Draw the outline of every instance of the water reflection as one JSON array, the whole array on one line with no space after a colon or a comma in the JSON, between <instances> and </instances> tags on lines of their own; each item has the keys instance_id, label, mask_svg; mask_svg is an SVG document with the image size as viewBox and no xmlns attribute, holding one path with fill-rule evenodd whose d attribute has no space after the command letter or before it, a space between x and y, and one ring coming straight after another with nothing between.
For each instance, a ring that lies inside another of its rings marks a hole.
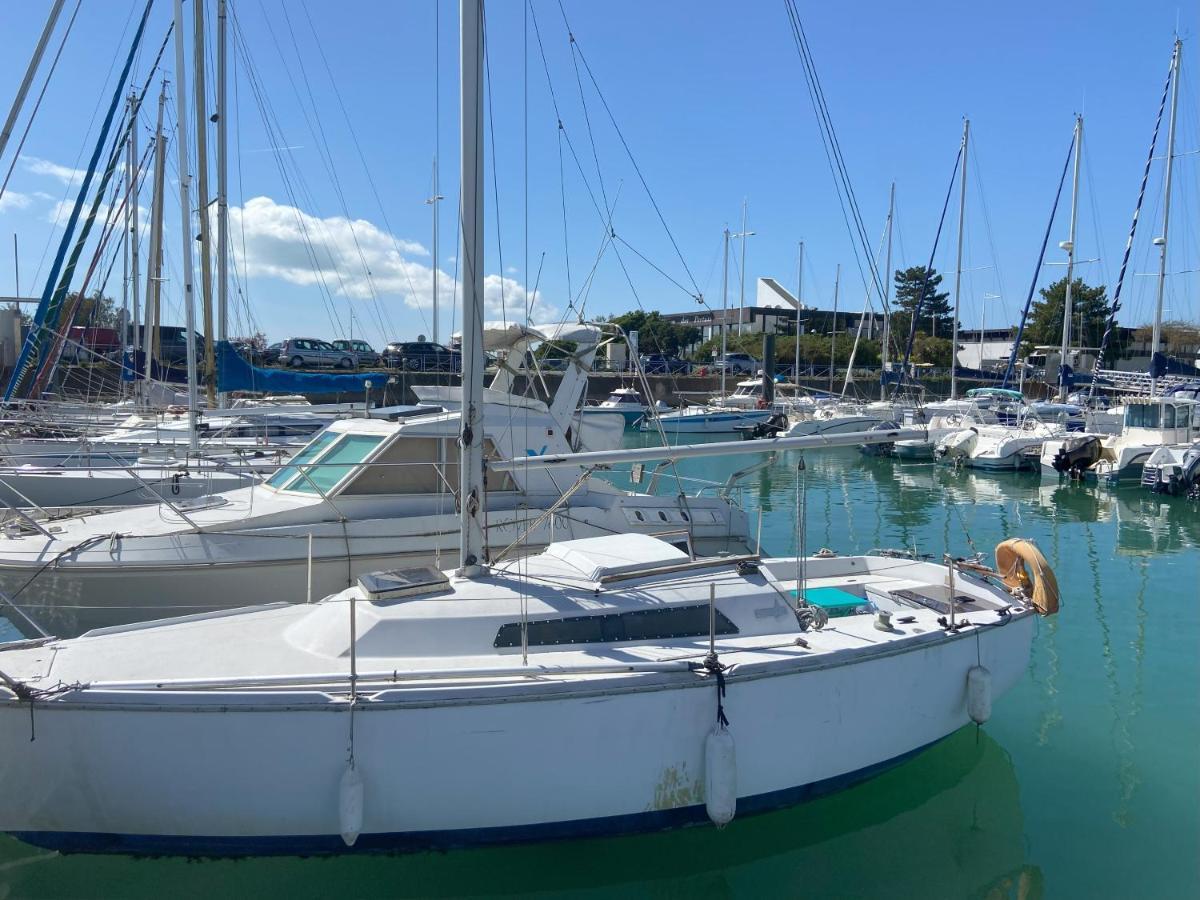
<instances>
[{"instance_id":1,"label":"water reflection","mask_svg":"<svg viewBox=\"0 0 1200 900\"><path fill-rule=\"evenodd\" d=\"M116 858L45 854L7 840L0 842L0 881L6 881L12 896L90 895L98 884L119 884L125 896L161 896L163 883L171 883L173 896L316 895L471 897L520 894L570 897L629 896L1018 897L1034 900L1042 895L1040 870L1027 860L1017 777L1008 754L985 732L970 726L900 767L847 791L781 812L739 819L722 831L707 827L645 836L406 856L317 860L273 859L192 863L176 860L129 861Z\"/></svg>"}]
</instances>

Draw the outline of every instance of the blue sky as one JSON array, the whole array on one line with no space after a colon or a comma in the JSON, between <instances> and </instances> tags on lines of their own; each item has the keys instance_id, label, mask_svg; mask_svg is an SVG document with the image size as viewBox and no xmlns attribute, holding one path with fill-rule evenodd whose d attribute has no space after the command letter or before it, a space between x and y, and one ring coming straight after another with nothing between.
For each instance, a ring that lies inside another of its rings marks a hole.
<instances>
[{"instance_id":1,"label":"blue sky","mask_svg":"<svg viewBox=\"0 0 1200 900\"><path fill-rule=\"evenodd\" d=\"M518 317L537 284L534 318L617 313L638 307L674 311L697 308L692 292L719 308L721 230L739 227L743 198L749 204L748 293L761 274L795 285L797 241L806 241L805 301L829 307L836 264L842 263L842 308L861 308L864 294L780 0L742 4L563 0L582 57L574 60L557 0L533 2L546 60L520 2L494 0L487 11L491 83L486 230L491 314ZM1077 110L1085 114L1086 137L1077 244L1085 280L1114 283L1177 25L1185 45L1169 265L1167 317L1200 319L1197 169L1197 12L1195 4L936 3L802 4L800 9L871 240L882 232L890 181L897 182L896 266L926 261L966 115L972 124L963 322L1013 323L1024 300ZM440 135L442 336L452 330L457 168L457 2L230 0L239 37L231 89L231 196L238 277L231 317L236 332L258 325L270 335L363 336L376 343L430 332L431 164ZM61 229L54 224L58 201L73 198L72 172L90 154L115 67L123 60L136 0L86 0L0 207L0 294L12 290L11 233L19 234L22 294L39 294ZM33 1L0 5L0 98L9 103L51 4ZM1160 227L1162 165L1156 163L1130 272L1156 270L1150 240ZM1139 324L1152 316L1154 280L1136 273L1126 285L1124 323ZM183 321L178 306L178 210L172 201L167 210L169 321ZM157 0L138 69L139 84L171 18L171 3ZM953 213L935 263L947 275L954 267ZM581 61L585 59L637 163L635 170ZM1065 197L1048 259L1059 263L1067 226ZM598 207L611 207L618 244L606 247ZM143 147L153 124L153 96L139 123ZM547 86L547 67L565 129L560 133ZM1038 283L1061 276L1062 268L1047 266ZM266 115L255 101L255 84L270 103ZM120 295L119 262L108 292Z\"/></svg>"}]
</instances>

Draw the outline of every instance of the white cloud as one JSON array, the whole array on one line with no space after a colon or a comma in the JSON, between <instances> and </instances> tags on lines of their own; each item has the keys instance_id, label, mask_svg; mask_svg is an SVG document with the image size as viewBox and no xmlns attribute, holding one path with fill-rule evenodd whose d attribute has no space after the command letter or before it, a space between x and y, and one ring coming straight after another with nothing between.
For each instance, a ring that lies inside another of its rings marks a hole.
<instances>
[{"instance_id":1,"label":"white cloud","mask_svg":"<svg viewBox=\"0 0 1200 900\"><path fill-rule=\"evenodd\" d=\"M0 212L12 209L23 209L28 207L32 201L31 196L13 191L9 191L0 196Z\"/></svg>"},{"instance_id":2,"label":"white cloud","mask_svg":"<svg viewBox=\"0 0 1200 900\"><path fill-rule=\"evenodd\" d=\"M263 196L248 200L243 207L230 207L230 230L235 237L231 242L239 265L251 277L272 277L303 286L323 285L334 295L359 299L397 297L413 309L428 309L432 306L433 265L410 258L430 256L423 244L395 237L366 219L351 220L341 216L319 217ZM485 301L487 318L523 318L529 298L523 285L511 278L488 274L485 279ZM453 275L439 270L439 301L444 310L457 301ZM533 298L535 320L552 319L556 311L538 296ZM245 235L245 260L241 260L243 228Z\"/></svg>"},{"instance_id":3,"label":"white cloud","mask_svg":"<svg viewBox=\"0 0 1200 900\"><path fill-rule=\"evenodd\" d=\"M69 185L79 185L83 181L86 171L65 166L37 157L21 155L21 159L27 171L32 174L50 177Z\"/></svg>"}]
</instances>

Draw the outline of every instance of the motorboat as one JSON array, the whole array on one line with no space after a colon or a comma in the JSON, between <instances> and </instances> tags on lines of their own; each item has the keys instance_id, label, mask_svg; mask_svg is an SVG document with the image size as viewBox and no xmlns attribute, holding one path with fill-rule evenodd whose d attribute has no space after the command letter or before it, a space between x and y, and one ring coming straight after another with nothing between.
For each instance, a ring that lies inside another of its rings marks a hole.
<instances>
[{"instance_id":1,"label":"motorboat","mask_svg":"<svg viewBox=\"0 0 1200 900\"><path fill-rule=\"evenodd\" d=\"M837 434L868 431L880 424L898 421L902 415L896 404L878 401L864 404L839 401L819 401L810 411L792 416L790 424L784 435L790 437L830 434Z\"/></svg>"},{"instance_id":2,"label":"motorboat","mask_svg":"<svg viewBox=\"0 0 1200 900\"><path fill-rule=\"evenodd\" d=\"M1143 466L1141 484L1155 493L1189 496L1200 499L1200 440L1189 446L1180 445L1160 447L1152 453Z\"/></svg>"},{"instance_id":3,"label":"motorboat","mask_svg":"<svg viewBox=\"0 0 1200 900\"><path fill-rule=\"evenodd\" d=\"M767 421L772 415L771 409L745 409L706 405L683 406L673 411L657 414L652 422L644 418L640 427L644 431L661 429L667 436L688 433L735 434L740 426L753 426Z\"/></svg>"},{"instance_id":4,"label":"motorboat","mask_svg":"<svg viewBox=\"0 0 1200 900\"><path fill-rule=\"evenodd\" d=\"M620 413L624 418L626 428L634 428L647 414L651 408L647 405L638 391L632 388L617 388L610 392L608 396L597 404L582 406L582 414L587 415L602 414L615 411ZM654 408L664 411L668 411L664 404Z\"/></svg>"},{"instance_id":5,"label":"motorboat","mask_svg":"<svg viewBox=\"0 0 1200 900\"><path fill-rule=\"evenodd\" d=\"M1063 434L1062 428L1054 423L1045 423L1029 416L1019 426L991 425L970 426L947 434L937 444L934 451L934 459L971 468L994 470L1013 470L1036 468L1039 453L1046 441Z\"/></svg>"},{"instance_id":6,"label":"motorboat","mask_svg":"<svg viewBox=\"0 0 1200 900\"><path fill-rule=\"evenodd\" d=\"M900 460L932 460L939 441L951 434L986 424L999 424L995 414L968 399L936 402L905 410L900 423L905 427L925 427L926 437L898 441L893 444L893 455Z\"/></svg>"},{"instance_id":7,"label":"motorboat","mask_svg":"<svg viewBox=\"0 0 1200 900\"><path fill-rule=\"evenodd\" d=\"M1041 470L1080 479L1095 478L1110 484L1141 481L1143 467L1155 451L1164 447L1186 448L1200 437L1200 401L1184 396L1167 395L1159 398L1130 398L1123 405L1123 429L1116 435L1090 432L1047 439L1039 459Z\"/></svg>"}]
</instances>

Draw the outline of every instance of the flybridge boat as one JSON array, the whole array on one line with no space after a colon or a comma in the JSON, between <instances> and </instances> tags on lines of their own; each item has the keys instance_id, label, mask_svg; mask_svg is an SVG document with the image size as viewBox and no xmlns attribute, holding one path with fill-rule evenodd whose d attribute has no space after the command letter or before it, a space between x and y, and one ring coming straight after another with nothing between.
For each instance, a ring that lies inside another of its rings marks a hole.
<instances>
[{"instance_id":1,"label":"flybridge boat","mask_svg":"<svg viewBox=\"0 0 1200 900\"><path fill-rule=\"evenodd\" d=\"M0 651L0 828L30 843L61 850L193 855L298 854L425 848L662 829L792 804L861 780L990 714L991 704L1020 679L1027 665L1036 614L1028 595L994 586L986 571L883 556L699 559L646 534L553 542L544 553L495 566L471 579L427 569L378 572L313 605L284 604L94 632L75 640L34 642ZM117 745L120 753L79 752Z\"/></svg>"},{"instance_id":2,"label":"flybridge boat","mask_svg":"<svg viewBox=\"0 0 1200 900\"><path fill-rule=\"evenodd\" d=\"M1051 471L1078 479L1096 478L1105 483L1114 483L1140 480L1143 468L1155 451L1164 447L1186 447L1200 438L1200 401L1185 394L1149 399L1132 399L1124 404L1124 428L1116 435L1089 433L1066 435L1045 442L1039 461L1043 472Z\"/></svg>"},{"instance_id":3,"label":"flybridge boat","mask_svg":"<svg viewBox=\"0 0 1200 900\"><path fill-rule=\"evenodd\" d=\"M359 418L333 422L264 483L207 497L45 521L13 521L0 537L0 591L36 623L59 634L77 634L91 628L285 598L319 597L349 586L359 575L388 563L428 564L456 551L459 525L456 502L462 400L460 388L440 388L430 413L392 422ZM487 551L495 556L514 545L524 554L559 539L618 533L664 534L699 553L742 552L748 547L746 514L723 496L655 496L620 491L581 465L566 473L521 468L492 477L485 494ZM620 413L587 418L577 431L571 419L601 333L595 326L573 326L579 364L566 372L551 403L507 392L516 372L502 369L484 396L483 437L489 460L615 448L624 427ZM489 328L492 345L505 341L521 348L551 330Z\"/></svg>"}]
</instances>

